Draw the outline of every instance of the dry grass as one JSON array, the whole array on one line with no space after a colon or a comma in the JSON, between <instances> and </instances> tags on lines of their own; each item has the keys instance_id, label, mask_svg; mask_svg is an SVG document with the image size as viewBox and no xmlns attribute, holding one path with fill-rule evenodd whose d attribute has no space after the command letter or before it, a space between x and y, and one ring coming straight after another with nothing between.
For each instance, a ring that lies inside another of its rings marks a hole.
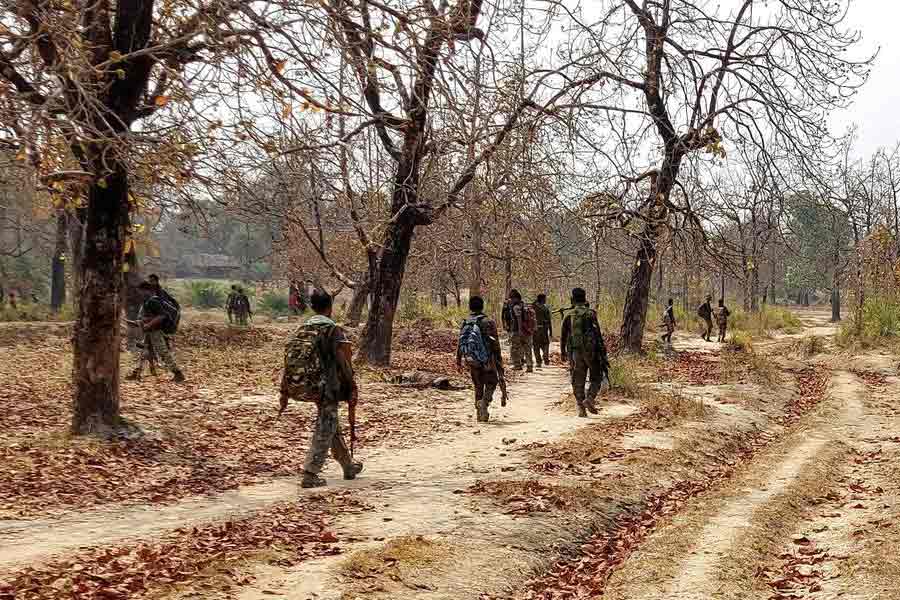
<instances>
[{"instance_id":1,"label":"dry grass","mask_svg":"<svg viewBox=\"0 0 900 600\"><path fill-rule=\"evenodd\" d=\"M641 410L650 423L663 424L673 424L687 420L704 420L709 414L711 409L705 405L702 398L686 396L677 390L661 390L645 388L640 401Z\"/></svg>"},{"instance_id":2,"label":"dry grass","mask_svg":"<svg viewBox=\"0 0 900 600\"><path fill-rule=\"evenodd\" d=\"M358 578L363 578L375 576L391 571L396 576L403 578L403 572L431 566L447 557L450 552L448 547L443 543L431 540L421 536L401 536L388 541L382 547L355 552L342 561L340 569L344 574Z\"/></svg>"},{"instance_id":3,"label":"dry grass","mask_svg":"<svg viewBox=\"0 0 900 600\"><path fill-rule=\"evenodd\" d=\"M819 336L813 335L808 335L793 343L790 348L791 352L804 359L823 353L826 349L825 339Z\"/></svg>"}]
</instances>

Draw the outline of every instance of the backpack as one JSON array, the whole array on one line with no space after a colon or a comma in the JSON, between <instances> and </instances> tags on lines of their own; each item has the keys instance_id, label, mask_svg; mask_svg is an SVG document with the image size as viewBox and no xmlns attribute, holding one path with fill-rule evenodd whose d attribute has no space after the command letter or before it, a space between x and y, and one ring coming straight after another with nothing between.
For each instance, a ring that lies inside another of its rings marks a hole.
<instances>
[{"instance_id":1,"label":"backpack","mask_svg":"<svg viewBox=\"0 0 900 600\"><path fill-rule=\"evenodd\" d=\"M486 317L482 315L477 317L471 317L464 320L461 326L458 344L459 353L469 367L474 367L481 368L487 365L490 359L489 354L480 325L480 320Z\"/></svg>"},{"instance_id":2,"label":"backpack","mask_svg":"<svg viewBox=\"0 0 900 600\"><path fill-rule=\"evenodd\" d=\"M166 317L161 328L164 334L171 335L176 334L180 323L180 305L172 296L164 291L161 291L156 297L161 307L164 316Z\"/></svg>"},{"instance_id":3,"label":"backpack","mask_svg":"<svg viewBox=\"0 0 900 600\"><path fill-rule=\"evenodd\" d=\"M523 308L521 330L522 335L533 335L537 329L537 319L535 310L532 305L524 305Z\"/></svg>"},{"instance_id":4,"label":"backpack","mask_svg":"<svg viewBox=\"0 0 900 600\"><path fill-rule=\"evenodd\" d=\"M586 306L578 306L571 310L570 315L571 330L568 338L567 349L570 352L577 351L585 354L592 357L598 346L597 341L600 333L595 324L595 312Z\"/></svg>"},{"instance_id":5,"label":"backpack","mask_svg":"<svg viewBox=\"0 0 900 600\"><path fill-rule=\"evenodd\" d=\"M304 325L293 334L286 344L284 358L284 370L281 386L281 392L291 398L302 401L318 402L325 390L327 376L325 362L331 353L327 343L334 331L334 325Z\"/></svg>"},{"instance_id":6,"label":"backpack","mask_svg":"<svg viewBox=\"0 0 900 600\"><path fill-rule=\"evenodd\" d=\"M704 319L709 319L712 315L712 311L710 306L705 302L699 306L697 312L698 316Z\"/></svg>"},{"instance_id":7,"label":"backpack","mask_svg":"<svg viewBox=\"0 0 900 600\"><path fill-rule=\"evenodd\" d=\"M512 305L508 302L505 302L502 309L502 320L505 331L512 331L514 326L514 317L512 309Z\"/></svg>"}]
</instances>

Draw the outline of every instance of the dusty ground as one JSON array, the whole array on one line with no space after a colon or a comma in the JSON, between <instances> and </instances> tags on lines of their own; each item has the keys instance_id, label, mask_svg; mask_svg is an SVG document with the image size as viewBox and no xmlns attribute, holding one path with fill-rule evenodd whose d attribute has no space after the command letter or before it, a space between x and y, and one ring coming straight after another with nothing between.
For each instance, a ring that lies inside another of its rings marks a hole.
<instances>
[{"instance_id":1,"label":"dusty ground","mask_svg":"<svg viewBox=\"0 0 900 600\"><path fill-rule=\"evenodd\" d=\"M272 324L252 333L225 333L211 325L197 324L180 354L194 382L182 389L160 379L125 385L124 415L149 431L142 439L111 444L73 442L63 436L67 400L65 326L16 334L0 330L0 376L11 396L2 424L0 483L0 598L282 598L286 599L425 598L898 598L900 485L896 359L880 353L842 357L827 340L834 332L824 313L805 312L805 332L754 341L754 352L723 349L686 333L675 337L675 352L656 352L628 364L633 381L605 396L600 416L576 419L564 370L556 366L514 381L508 408L495 407L489 425L473 423L470 393L409 390L389 384L387 373L367 372L360 453L367 469L357 482L341 482L335 465L328 465L329 491L311 493L298 489L296 476L305 446L310 412L302 405L275 422L271 396L285 325ZM449 338L427 341L413 332L401 337L399 362L405 369L425 364L439 372L450 369ZM810 334L823 338L824 344L807 344Z\"/></svg>"}]
</instances>

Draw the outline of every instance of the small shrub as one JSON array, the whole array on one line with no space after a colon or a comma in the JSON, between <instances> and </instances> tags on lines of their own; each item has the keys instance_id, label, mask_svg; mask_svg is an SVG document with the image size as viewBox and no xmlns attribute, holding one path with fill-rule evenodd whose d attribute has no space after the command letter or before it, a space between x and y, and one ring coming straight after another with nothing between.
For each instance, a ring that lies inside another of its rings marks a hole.
<instances>
[{"instance_id":1,"label":"small shrub","mask_svg":"<svg viewBox=\"0 0 900 600\"><path fill-rule=\"evenodd\" d=\"M707 408L701 399L686 396L677 391L671 390L664 391L657 390L647 394L641 400L641 408L651 420L669 422L675 422L690 419L703 419L707 413Z\"/></svg>"},{"instance_id":2,"label":"small shrub","mask_svg":"<svg viewBox=\"0 0 900 600\"><path fill-rule=\"evenodd\" d=\"M900 334L900 307L897 303L881 298L868 298L863 305L863 332L867 337L876 338L883 338L894 337Z\"/></svg>"},{"instance_id":3,"label":"small shrub","mask_svg":"<svg viewBox=\"0 0 900 600\"><path fill-rule=\"evenodd\" d=\"M610 387L628 398L636 398L641 395L642 389L636 376L634 360L621 356L611 358L609 370Z\"/></svg>"},{"instance_id":4,"label":"small shrub","mask_svg":"<svg viewBox=\"0 0 900 600\"><path fill-rule=\"evenodd\" d=\"M753 352L752 337L747 333L743 331L736 331L731 334L726 343L723 349L730 352L751 353Z\"/></svg>"},{"instance_id":5,"label":"small shrub","mask_svg":"<svg viewBox=\"0 0 900 600\"><path fill-rule=\"evenodd\" d=\"M186 289L190 306L197 308L220 308L224 306L228 293L225 286L216 282L200 280L186 282Z\"/></svg>"},{"instance_id":6,"label":"small shrub","mask_svg":"<svg viewBox=\"0 0 900 600\"><path fill-rule=\"evenodd\" d=\"M756 312L748 312L740 308L733 309L729 322L730 327L760 336L764 336L771 332L779 331L784 332L799 330L802 326L801 320L788 310L769 306L763 306Z\"/></svg>"},{"instance_id":7,"label":"small shrub","mask_svg":"<svg viewBox=\"0 0 900 600\"><path fill-rule=\"evenodd\" d=\"M794 343L793 348L794 352L803 358L808 358L821 353L825 350L825 342L823 338L814 335L806 336Z\"/></svg>"},{"instance_id":8,"label":"small shrub","mask_svg":"<svg viewBox=\"0 0 900 600\"><path fill-rule=\"evenodd\" d=\"M280 292L265 292L262 296L257 307L257 312L273 316L282 316L290 314L289 300L288 295Z\"/></svg>"}]
</instances>

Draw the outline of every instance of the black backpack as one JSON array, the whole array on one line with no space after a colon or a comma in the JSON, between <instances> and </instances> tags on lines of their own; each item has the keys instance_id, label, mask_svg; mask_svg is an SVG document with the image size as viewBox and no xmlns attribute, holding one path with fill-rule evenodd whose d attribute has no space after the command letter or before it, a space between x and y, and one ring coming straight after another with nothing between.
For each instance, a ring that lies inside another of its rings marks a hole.
<instances>
[{"instance_id":1,"label":"black backpack","mask_svg":"<svg viewBox=\"0 0 900 600\"><path fill-rule=\"evenodd\" d=\"M157 298L159 301L163 312L166 318L161 330L166 334L171 335L176 334L180 323L180 306L176 299L169 294L165 290L161 290Z\"/></svg>"}]
</instances>

